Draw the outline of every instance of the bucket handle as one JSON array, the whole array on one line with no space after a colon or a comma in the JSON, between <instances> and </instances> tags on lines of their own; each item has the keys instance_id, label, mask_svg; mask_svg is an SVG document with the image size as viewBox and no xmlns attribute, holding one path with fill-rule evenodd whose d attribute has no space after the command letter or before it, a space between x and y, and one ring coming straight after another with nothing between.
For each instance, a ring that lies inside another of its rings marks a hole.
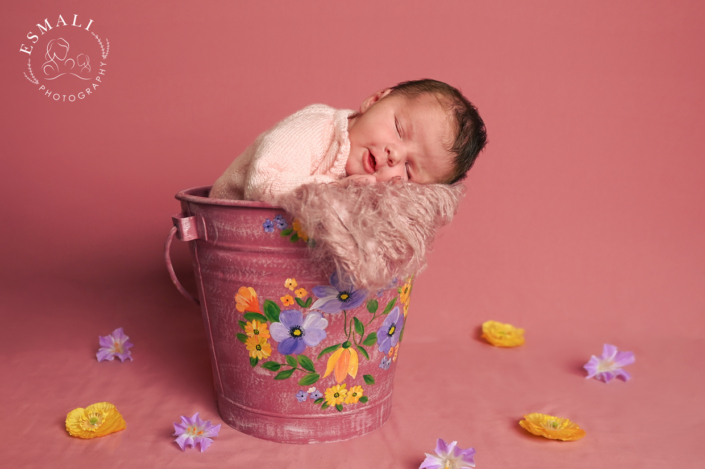
<instances>
[{"instance_id":1,"label":"bucket handle","mask_svg":"<svg viewBox=\"0 0 705 469\"><path fill-rule=\"evenodd\" d=\"M199 238L196 228L195 221L195 217L186 217L182 214L177 214L172 217L174 225L171 229L167 237L164 248L164 255L166 266L172 281L180 293L186 298L200 305L199 300L189 293L180 283L173 268L170 255L170 249L172 241L175 235L182 241L191 241Z\"/></svg>"}]
</instances>

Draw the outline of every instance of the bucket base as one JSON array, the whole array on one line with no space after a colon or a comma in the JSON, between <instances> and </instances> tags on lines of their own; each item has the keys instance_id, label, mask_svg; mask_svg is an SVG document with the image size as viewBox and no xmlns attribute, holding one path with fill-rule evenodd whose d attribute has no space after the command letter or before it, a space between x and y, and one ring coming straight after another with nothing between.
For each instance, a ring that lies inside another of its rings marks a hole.
<instances>
[{"instance_id":1,"label":"bucket base","mask_svg":"<svg viewBox=\"0 0 705 469\"><path fill-rule=\"evenodd\" d=\"M319 415L291 416L260 411L239 405L219 394L217 402L220 414L226 424L243 433L259 438L282 443L299 444L307 444L342 441L352 439L373 431L382 426L390 416L392 403L391 394L374 405L358 410L346 412L337 412Z\"/></svg>"}]
</instances>

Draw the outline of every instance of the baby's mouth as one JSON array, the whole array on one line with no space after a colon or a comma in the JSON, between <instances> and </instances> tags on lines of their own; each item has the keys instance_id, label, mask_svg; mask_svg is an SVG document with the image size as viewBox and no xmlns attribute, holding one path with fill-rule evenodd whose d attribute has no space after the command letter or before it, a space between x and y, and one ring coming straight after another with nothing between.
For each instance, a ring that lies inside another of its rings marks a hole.
<instances>
[{"instance_id":1,"label":"baby's mouth","mask_svg":"<svg viewBox=\"0 0 705 469\"><path fill-rule=\"evenodd\" d=\"M371 151L368 150L369 154L370 160L369 160L371 168L372 168L373 172L376 170L376 160L374 156Z\"/></svg>"}]
</instances>

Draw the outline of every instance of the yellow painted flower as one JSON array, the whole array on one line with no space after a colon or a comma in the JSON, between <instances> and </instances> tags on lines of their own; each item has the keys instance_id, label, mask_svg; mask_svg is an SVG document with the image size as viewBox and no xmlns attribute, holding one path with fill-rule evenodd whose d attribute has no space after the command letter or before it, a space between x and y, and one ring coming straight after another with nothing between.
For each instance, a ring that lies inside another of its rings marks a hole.
<instances>
[{"instance_id":1,"label":"yellow painted flower","mask_svg":"<svg viewBox=\"0 0 705 469\"><path fill-rule=\"evenodd\" d=\"M126 429L126 423L122 416L112 403L102 402L91 405L86 408L77 408L68 413L65 424L69 434L74 437L87 439L105 436L109 434Z\"/></svg>"},{"instance_id":2,"label":"yellow painted flower","mask_svg":"<svg viewBox=\"0 0 705 469\"><path fill-rule=\"evenodd\" d=\"M346 383L341 385L335 385L325 391L325 399L329 406L334 406L338 404L342 404L344 401L348 392L346 388Z\"/></svg>"},{"instance_id":3,"label":"yellow painted flower","mask_svg":"<svg viewBox=\"0 0 705 469\"><path fill-rule=\"evenodd\" d=\"M578 427L579 426L568 419L537 413L532 413L524 416L525 420L521 420L519 423L524 429L535 435L542 436L546 438L567 441L572 441L577 440L585 436L586 432Z\"/></svg>"},{"instance_id":4,"label":"yellow painted flower","mask_svg":"<svg viewBox=\"0 0 705 469\"><path fill-rule=\"evenodd\" d=\"M298 298L303 298L308 295L308 293L304 288L300 288L296 290L295 293Z\"/></svg>"},{"instance_id":5,"label":"yellow painted flower","mask_svg":"<svg viewBox=\"0 0 705 469\"><path fill-rule=\"evenodd\" d=\"M287 295L279 298L284 306L289 306L294 304L294 299L291 295L287 294Z\"/></svg>"},{"instance_id":6,"label":"yellow painted flower","mask_svg":"<svg viewBox=\"0 0 705 469\"><path fill-rule=\"evenodd\" d=\"M353 386L348 392L345 401L346 404L356 404L363 395L363 388L360 386Z\"/></svg>"},{"instance_id":7,"label":"yellow painted flower","mask_svg":"<svg viewBox=\"0 0 705 469\"><path fill-rule=\"evenodd\" d=\"M400 345L399 343L392 349L390 349L390 353L391 353L393 349L393 354L392 361L394 362L396 361Z\"/></svg>"},{"instance_id":8,"label":"yellow painted flower","mask_svg":"<svg viewBox=\"0 0 705 469\"><path fill-rule=\"evenodd\" d=\"M247 312L252 312L261 313L261 311L258 302L257 295L255 291L252 287L240 287L237 294L235 295L236 305L237 310L242 313Z\"/></svg>"},{"instance_id":9,"label":"yellow painted flower","mask_svg":"<svg viewBox=\"0 0 705 469\"><path fill-rule=\"evenodd\" d=\"M292 291L296 288L298 284L295 278L287 278L285 282L285 287Z\"/></svg>"},{"instance_id":10,"label":"yellow painted flower","mask_svg":"<svg viewBox=\"0 0 705 469\"><path fill-rule=\"evenodd\" d=\"M248 338L245 342L246 347L249 352L249 356L252 358L263 359L269 357L271 354L271 346L268 342L267 339L260 336L253 336Z\"/></svg>"},{"instance_id":11,"label":"yellow painted flower","mask_svg":"<svg viewBox=\"0 0 705 469\"><path fill-rule=\"evenodd\" d=\"M292 227L295 232L297 233L298 237L304 240L304 241L308 241L308 236L306 232L302 229L300 222L296 219L294 219L292 223Z\"/></svg>"},{"instance_id":12,"label":"yellow painted flower","mask_svg":"<svg viewBox=\"0 0 705 469\"><path fill-rule=\"evenodd\" d=\"M331 355L327 363L326 371L323 377L324 378L328 376L333 372L337 383L341 383L348 374L353 378L355 378L358 370L358 365L359 361L357 352L352 347L346 348L341 347Z\"/></svg>"},{"instance_id":13,"label":"yellow painted flower","mask_svg":"<svg viewBox=\"0 0 705 469\"><path fill-rule=\"evenodd\" d=\"M266 339L270 338L270 333L267 327L267 323L255 320L246 323L245 330L246 335L250 337L254 337L258 336Z\"/></svg>"},{"instance_id":14,"label":"yellow painted flower","mask_svg":"<svg viewBox=\"0 0 705 469\"><path fill-rule=\"evenodd\" d=\"M409 298L412 286L412 278L410 277L404 285L400 288L399 293L399 301L404 304L404 303L408 303Z\"/></svg>"},{"instance_id":15,"label":"yellow painted flower","mask_svg":"<svg viewBox=\"0 0 705 469\"><path fill-rule=\"evenodd\" d=\"M523 345L525 341L524 336L524 329L516 328L509 324L505 324L494 321L488 321L482 324L482 338L486 339L491 345L502 347L513 347Z\"/></svg>"},{"instance_id":16,"label":"yellow painted flower","mask_svg":"<svg viewBox=\"0 0 705 469\"><path fill-rule=\"evenodd\" d=\"M408 315L409 305L410 305L410 301L407 301L403 306L403 313L405 317Z\"/></svg>"}]
</instances>

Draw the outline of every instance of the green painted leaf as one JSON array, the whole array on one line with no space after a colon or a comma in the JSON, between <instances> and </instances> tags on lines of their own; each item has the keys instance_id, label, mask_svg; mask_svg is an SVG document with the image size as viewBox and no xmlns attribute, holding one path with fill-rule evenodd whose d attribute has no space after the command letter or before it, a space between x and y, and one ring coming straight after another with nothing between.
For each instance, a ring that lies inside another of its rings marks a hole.
<instances>
[{"instance_id":1,"label":"green painted leaf","mask_svg":"<svg viewBox=\"0 0 705 469\"><path fill-rule=\"evenodd\" d=\"M321 405L321 409L325 409L329 407L328 403L327 402L323 402L322 407Z\"/></svg>"},{"instance_id":2,"label":"green painted leaf","mask_svg":"<svg viewBox=\"0 0 705 469\"><path fill-rule=\"evenodd\" d=\"M364 336L364 326L360 320L356 317L354 317L354 322L355 330L360 337Z\"/></svg>"},{"instance_id":3,"label":"green painted leaf","mask_svg":"<svg viewBox=\"0 0 705 469\"><path fill-rule=\"evenodd\" d=\"M290 241L293 243L299 240L299 237L297 233L295 233L291 236Z\"/></svg>"},{"instance_id":4,"label":"green painted leaf","mask_svg":"<svg viewBox=\"0 0 705 469\"><path fill-rule=\"evenodd\" d=\"M342 346L344 349L348 348L352 345L350 341L345 341L342 345Z\"/></svg>"},{"instance_id":5,"label":"green painted leaf","mask_svg":"<svg viewBox=\"0 0 705 469\"><path fill-rule=\"evenodd\" d=\"M316 371L313 363L311 359L308 357L304 355L299 355L298 358L298 362L301 366L303 368L308 371L312 372Z\"/></svg>"},{"instance_id":6,"label":"green painted leaf","mask_svg":"<svg viewBox=\"0 0 705 469\"><path fill-rule=\"evenodd\" d=\"M369 360L369 356L367 351L362 347L358 345L356 345L357 349L364 355L367 360Z\"/></svg>"},{"instance_id":7,"label":"green painted leaf","mask_svg":"<svg viewBox=\"0 0 705 469\"><path fill-rule=\"evenodd\" d=\"M300 299L301 298L297 298L299 297L295 298L296 302L300 307L305 308L306 308L305 302Z\"/></svg>"},{"instance_id":8,"label":"green painted leaf","mask_svg":"<svg viewBox=\"0 0 705 469\"><path fill-rule=\"evenodd\" d=\"M396 301L396 298L392 298L385 307L384 311L383 311L382 315L386 315L387 314L391 311Z\"/></svg>"},{"instance_id":9,"label":"green painted leaf","mask_svg":"<svg viewBox=\"0 0 705 469\"><path fill-rule=\"evenodd\" d=\"M250 357L250 364L252 367L256 367L257 363L258 363L259 359L255 357Z\"/></svg>"},{"instance_id":10,"label":"green painted leaf","mask_svg":"<svg viewBox=\"0 0 705 469\"><path fill-rule=\"evenodd\" d=\"M322 356L327 354L333 352L339 348L340 348L341 344L337 344L326 348L320 352L317 358L319 361Z\"/></svg>"},{"instance_id":11,"label":"green painted leaf","mask_svg":"<svg viewBox=\"0 0 705 469\"><path fill-rule=\"evenodd\" d=\"M246 326L246 322L244 321L239 320L238 323L242 330L244 330Z\"/></svg>"},{"instance_id":12,"label":"green painted leaf","mask_svg":"<svg viewBox=\"0 0 705 469\"><path fill-rule=\"evenodd\" d=\"M311 306L313 299L312 301L312 297L308 297L306 301L304 307L305 308L309 308Z\"/></svg>"},{"instance_id":13,"label":"green painted leaf","mask_svg":"<svg viewBox=\"0 0 705 469\"><path fill-rule=\"evenodd\" d=\"M364 375L363 378L366 384L371 385L375 384L375 380L373 376L371 375Z\"/></svg>"},{"instance_id":14,"label":"green painted leaf","mask_svg":"<svg viewBox=\"0 0 705 469\"><path fill-rule=\"evenodd\" d=\"M265 300L264 305L264 314L269 321L273 323L275 322L279 322L279 315L281 311L277 304L270 300Z\"/></svg>"},{"instance_id":15,"label":"green painted leaf","mask_svg":"<svg viewBox=\"0 0 705 469\"><path fill-rule=\"evenodd\" d=\"M342 404L336 404L335 408L340 412L342 412L343 408Z\"/></svg>"},{"instance_id":16,"label":"green painted leaf","mask_svg":"<svg viewBox=\"0 0 705 469\"><path fill-rule=\"evenodd\" d=\"M361 398L360 396L359 402L365 403L368 402L369 399L368 396L362 396Z\"/></svg>"},{"instance_id":17,"label":"green painted leaf","mask_svg":"<svg viewBox=\"0 0 705 469\"><path fill-rule=\"evenodd\" d=\"M268 370L273 371L278 371L282 365L278 363L273 361L268 361L263 364L262 367Z\"/></svg>"},{"instance_id":18,"label":"green painted leaf","mask_svg":"<svg viewBox=\"0 0 705 469\"><path fill-rule=\"evenodd\" d=\"M244 316L247 321L251 321L256 320L260 322L267 322L267 317L259 313L249 312L248 312L244 314Z\"/></svg>"},{"instance_id":19,"label":"green painted leaf","mask_svg":"<svg viewBox=\"0 0 705 469\"><path fill-rule=\"evenodd\" d=\"M371 313L375 313L378 309L379 305L377 300L375 299L371 300L368 300L367 305L367 310Z\"/></svg>"},{"instance_id":20,"label":"green painted leaf","mask_svg":"<svg viewBox=\"0 0 705 469\"><path fill-rule=\"evenodd\" d=\"M287 379L291 377L295 370L295 369L291 368L293 369L286 370L278 373L274 378L276 380L280 380Z\"/></svg>"},{"instance_id":21,"label":"green painted leaf","mask_svg":"<svg viewBox=\"0 0 705 469\"><path fill-rule=\"evenodd\" d=\"M293 231L293 229L292 228L289 228L282 230L280 234L282 236L289 236Z\"/></svg>"},{"instance_id":22,"label":"green painted leaf","mask_svg":"<svg viewBox=\"0 0 705 469\"><path fill-rule=\"evenodd\" d=\"M322 403L325 399L322 397L314 401L314 404L318 404Z\"/></svg>"},{"instance_id":23,"label":"green painted leaf","mask_svg":"<svg viewBox=\"0 0 705 469\"><path fill-rule=\"evenodd\" d=\"M296 358L290 355L286 355L285 358L287 363L293 368L297 368L297 362Z\"/></svg>"},{"instance_id":24,"label":"green painted leaf","mask_svg":"<svg viewBox=\"0 0 705 469\"><path fill-rule=\"evenodd\" d=\"M371 346L375 344L377 341L377 333L375 332L371 332L363 342L363 345L367 346Z\"/></svg>"},{"instance_id":25,"label":"green painted leaf","mask_svg":"<svg viewBox=\"0 0 705 469\"><path fill-rule=\"evenodd\" d=\"M400 334L399 342L401 343L403 339L404 332L406 325L406 323L405 323Z\"/></svg>"},{"instance_id":26,"label":"green painted leaf","mask_svg":"<svg viewBox=\"0 0 705 469\"><path fill-rule=\"evenodd\" d=\"M316 373L310 373L303 377L298 383L301 386L307 386L313 384L319 380L320 376L320 375Z\"/></svg>"},{"instance_id":27,"label":"green painted leaf","mask_svg":"<svg viewBox=\"0 0 705 469\"><path fill-rule=\"evenodd\" d=\"M239 334L236 334L237 339L243 343L245 343L248 337L247 335L241 333L237 333Z\"/></svg>"}]
</instances>

